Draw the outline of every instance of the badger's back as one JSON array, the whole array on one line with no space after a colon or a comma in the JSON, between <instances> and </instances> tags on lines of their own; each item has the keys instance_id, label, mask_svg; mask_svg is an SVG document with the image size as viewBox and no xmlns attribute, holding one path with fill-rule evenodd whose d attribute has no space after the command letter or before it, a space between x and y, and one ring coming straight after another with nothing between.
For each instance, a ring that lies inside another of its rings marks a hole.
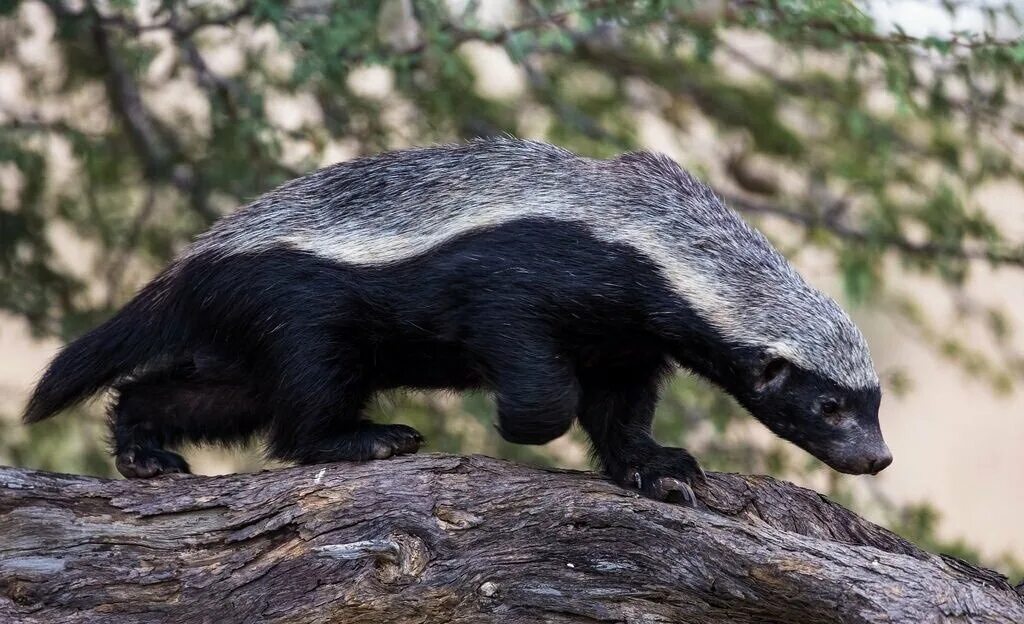
<instances>
[{"instance_id":1,"label":"badger's back","mask_svg":"<svg viewBox=\"0 0 1024 624\"><path fill-rule=\"evenodd\" d=\"M686 293L697 282L717 281L733 268L763 273L757 283L787 282L797 278L783 258L706 187L662 155L634 152L609 161L584 158L554 146L533 141L499 139L389 153L331 166L283 185L218 223L191 247L187 255L252 253L281 248L306 251L337 262L354 265L381 266L411 258L472 231L491 228L517 220L537 217L581 224L600 239L628 245L656 260L671 282ZM702 286L693 296L712 297L711 289Z\"/></svg>"}]
</instances>

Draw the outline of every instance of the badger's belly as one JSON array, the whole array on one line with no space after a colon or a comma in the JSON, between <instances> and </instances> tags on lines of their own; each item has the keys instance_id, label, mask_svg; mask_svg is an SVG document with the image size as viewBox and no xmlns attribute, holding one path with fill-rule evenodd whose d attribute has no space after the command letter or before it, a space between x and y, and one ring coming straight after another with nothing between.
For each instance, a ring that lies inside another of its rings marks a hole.
<instances>
[{"instance_id":1,"label":"badger's belly","mask_svg":"<svg viewBox=\"0 0 1024 624\"><path fill-rule=\"evenodd\" d=\"M471 356L462 345L451 342L432 340L411 339L381 341L363 345L361 349L366 373L372 384L379 389L404 388L465 390L482 386L484 382Z\"/></svg>"}]
</instances>

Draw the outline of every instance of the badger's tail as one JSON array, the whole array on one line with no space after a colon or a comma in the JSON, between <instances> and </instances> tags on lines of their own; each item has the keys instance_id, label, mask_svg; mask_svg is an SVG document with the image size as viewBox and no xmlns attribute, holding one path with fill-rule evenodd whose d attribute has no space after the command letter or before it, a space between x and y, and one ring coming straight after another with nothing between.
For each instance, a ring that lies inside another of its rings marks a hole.
<instances>
[{"instance_id":1,"label":"badger's tail","mask_svg":"<svg viewBox=\"0 0 1024 624\"><path fill-rule=\"evenodd\" d=\"M101 325L64 347L51 362L34 390L23 415L24 422L31 423L43 420L91 396L148 361L174 347L181 337L182 328L172 318L168 292L169 276L165 273L152 281L114 316Z\"/></svg>"}]
</instances>

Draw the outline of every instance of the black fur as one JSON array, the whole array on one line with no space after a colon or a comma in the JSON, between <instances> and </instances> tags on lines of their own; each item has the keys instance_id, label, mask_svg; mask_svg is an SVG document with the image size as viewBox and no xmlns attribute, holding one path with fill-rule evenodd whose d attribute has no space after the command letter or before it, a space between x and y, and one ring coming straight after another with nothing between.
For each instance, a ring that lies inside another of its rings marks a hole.
<instances>
[{"instance_id":1,"label":"black fur","mask_svg":"<svg viewBox=\"0 0 1024 624\"><path fill-rule=\"evenodd\" d=\"M157 324L156 319L169 320L162 295L167 280L162 276L152 281L112 318L65 347L50 364L29 400L23 419L27 424L40 421L68 407L108 386L117 378L178 347L176 324Z\"/></svg>"},{"instance_id":2,"label":"black fur","mask_svg":"<svg viewBox=\"0 0 1024 624\"><path fill-rule=\"evenodd\" d=\"M701 483L702 471L686 450L660 447L651 437L651 422L660 387L677 362L727 388L779 434L801 444L829 439L831 424L803 414L822 392L843 393L841 389L790 366L784 391L758 385L763 354L726 342L676 295L651 262L631 248L596 240L584 226L533 217L465 235L417 257L381 267L343 266L301 251L278 250L223 257L194 256L157 280L110 321L63 351L42 381L26 417L34 421L120 377L111 419L119 470L129 477L188 470L182 458L164 449L188 441L231 443L265 431L271 456L303 463L367 459L415 451L422 439L409 427L374 425L361 417L365 404L375 392L398 387L492 390L498 405L497 425L503 436L517 443L540 444L559 437L578 420L591 437L596 455L615 481L661 498L689 498L688 485Z\"/></svg>"}]
</instances>

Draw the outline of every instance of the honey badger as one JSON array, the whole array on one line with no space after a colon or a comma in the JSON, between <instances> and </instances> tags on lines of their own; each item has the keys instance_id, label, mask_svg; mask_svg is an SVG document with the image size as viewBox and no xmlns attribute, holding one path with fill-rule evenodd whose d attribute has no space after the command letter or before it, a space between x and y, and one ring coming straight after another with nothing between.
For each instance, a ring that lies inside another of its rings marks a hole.
<instances>
[{"instance_id":1,"label":"honey badger","mask_svg":"<svg viewBox=\"0 0 1024 624\"><path fill-rule=\"evenodd\" d=\"M687 450L660 446L651 436L651 423L660 388L677 365L703 376L733 396L769 429L844 473L877 473L892 461L878 424L879 382L863 335L835 302L803 281L783 257L711 191L666 156L638 151L607 160L588 159L549 144L508 138L402 151L336 164L284 184L216 223L108 321L70 344L52 361L26 407L25 422L37 422L109 386L118 390L109 414L117 468L128 478L189 471L184 459L166 448L190 441L232 443L265 431L270 456L303 464L386 457L416 451L423 440L411 426L372 423L361 412L374 393L394 388L487 389L497 398L496 429L510 442L540 445L561 436L576 422L584 428L606 473L617 482L654 498L690 500L704 473Z\"/></svg>"}]
</instances>

